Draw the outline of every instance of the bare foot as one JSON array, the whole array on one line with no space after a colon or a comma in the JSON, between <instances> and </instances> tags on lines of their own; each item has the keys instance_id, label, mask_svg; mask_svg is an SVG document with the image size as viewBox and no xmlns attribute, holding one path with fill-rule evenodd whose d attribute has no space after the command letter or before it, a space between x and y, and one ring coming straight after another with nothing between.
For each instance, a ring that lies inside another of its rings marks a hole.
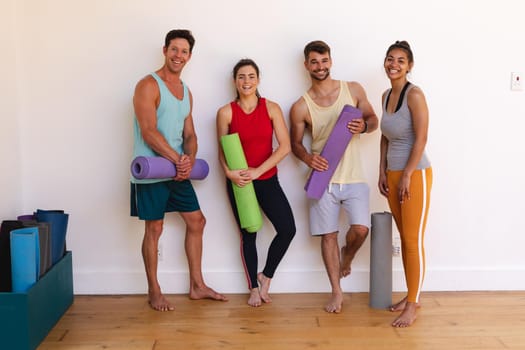
<instances>
[{"instance_id":1,"label":"bare foot","mask_svg":"<svg viewBox=\"0 0 525 350\"><path fill-rule=\"evenodd\" d=\"M351 263L354 257L354 254L351 255L347 253L347 248L348 247L344 246L341 249L341 257L340 272L340 276L343 277L347 277L351 272Z\"/></svg>"},{"instance_id":2,"label":"bare foot","mask_svg":"<svg viewBox=\"0 0 525 350\"><path fill-rule=\"evenodd\" d=\"M204 287L192 287L191 286L189 295L190 299L194 300L203 299L210 299L220 301L228 301L227 297L221 294L206 286L202 286Z\"/></svg>"},{"instance_id":3,"label":"bare foot","mask_svg":"<svg viewBox=\"0 0 525 350\"><path fill-rule=\"evenodd\" d=\"M405 296L404 298L395 304L391 305L388 309L392 312L397 312L402 311L405 309L407 302L407 297ZM417 308L421 307L419 302L414 304L416 305L416 309Z\"/></svg>"},{"instance_id":4,"label":"bare foot","mask_svg":"<svg viewBox=\"0 0 525 350\"><path fill-rule=\"evenodd\" d=\"M252 288L250 292L250 296L248 300L248 305L252 306L253 307L257 307L261 306L262 302L260 294L258 288Z\"/></svg>"},{"instance_id":5,"label":"bare foot","mask_svg":"<svg viewBox=\"0 0 525 350\"><path fill-rule=\"evenodd\" d=\"M416 303L408 302L407 302L405 307L400 316L395 319L392 323L393 328L394 327L400 328L409 327L416 319L416 313L417 307Z\"/></svg>"},{"instance_id":6,"label":"bare foot","mask_svg":"<svg viewBox=\"0 0 525 350\"><path fill-rule=\"evenodd\" d=\"M334 294L333 292L332 296L328 302L325 306L325 311L331 313L340 313L342 309L343 299L343 295L341 294Z\"/></svg>"},{"instance_id":7,"label":"bare foot","mask_svg":"<svg viewBox=\"0 0 525 350\"><path fill-rule=\"evenodd\" d=\"M259 293L261 298L263 302L267 303L271 303L272 301L269 295L269 291L271 280L272 279L267 277L262 273L258 273L257 277L258 281L260 284L260 288Z\"/></svg>"},{"instance_id":8,"label":"bare foot","mask_svg":"<svg viewBox=\"0 0 525 350\"><path fill-rule=\"evenodd\" d=\"M148 296L148 302L151 308L157 311L172 311L175 309L161 293L157 294L150 293Z\"/></svg>"}]
</instances>

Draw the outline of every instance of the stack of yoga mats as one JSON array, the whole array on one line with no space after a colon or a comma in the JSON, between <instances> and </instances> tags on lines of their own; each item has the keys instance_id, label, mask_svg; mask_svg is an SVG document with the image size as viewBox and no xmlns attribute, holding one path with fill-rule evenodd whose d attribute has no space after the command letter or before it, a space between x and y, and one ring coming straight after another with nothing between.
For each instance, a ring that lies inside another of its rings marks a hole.
<instances>
[{"instance_id":1,"label":"stack of yoga mats","mask_svg":"<svg viewBox=\"0 0 525 350\"><path fill-rule=\"evenodd\" d=\"M55 264L52 268L25 292L18 292L0 293L0 350L32 350L37 349L42 341L71 305L73 301L72 253L68 251L60 261Z\"/></svg>"},{"instance_id":2,"label":"stack of yoga mats","mask_svg":"<svg viewBox=\"0 0 525 350\"><path fill-rule=\"evenodd\" d=\"M155 179L172 178L176 176L177 171L174 163L163 157L149 157L139 156L134 159L131 164L131 174L137 179ZM196 159L190 174L190 179L199 180L205 179L209 172L209 167L207 162L202 159Z\"/></svg>"},{"instance_id":3,"label":"stack of yoga mats","mask_svg":"<svg viewBox=\"0 0 525 350\"><path fill-rule=\"evenodd\" d=\"M31 350L36 349L41 342L73 302L72 252L64 252L68 215L61 210L45 210L39 209L34 214L18 216L18 220L4 220L0 226L0 349L10 349ZM52 253L52 245L55 249L55 261L51 267Z\"/></svg>"},{"instance_id":4,"label":"stack of yoga mats","mask_svg":"<svg viewBox=\"0 0 525 350\"><path fill-rule=\"evenodd\" d=\"M392 215L388 212L377 212L372 214L371 219L371 238L370 271L370 292L369 303L370 307L378 309L384 309L389 307L392 302Z\"/></svg>"},{"instance_id":5,"label":"stack of yoga mats","mask_svg":"<svg viewBox=\"0 0 525 350\"><path fill-rule=\"evenodd\" d=\"M238 212L241 227L252 233L259 231L262 226L262 217L252 181L250 183L242 187L240 187L232 183L234 196ZM231 170L247 169L248 167L247 163L238 133L232 133L234 134L223 135L220 140L227 166Z\"/></svg>"},{"instance_id":6,"label":"stack of yoga mats","mask_svg":"<svg viewBox=\"0 0 525 350\"><path fill-rule=\"evenodd\" d=\"M316 199L320 199L329 184L332 177L353 135L347 128L347 124L351 121L362 117L362 112L358 109L349 105L345 105L336 122L320 155L328 160L329 168L323 171L312 170L305 186L306 193L308 198Z\"/></svg>"},{"instance_id":7,"label":"stack of yoga mats","mask_svg":"<svg viewBox=\"0 0 525 350\"><path fill-rule=\"evenodd\" d=\"M0 229L0 292L22 292L30 287L65 255L65 241L68 219L68 215L62 210L45 210L39 209L32 215L20 215L17 220L7 220L2 222Z\"/></svg>"}]
</instances>

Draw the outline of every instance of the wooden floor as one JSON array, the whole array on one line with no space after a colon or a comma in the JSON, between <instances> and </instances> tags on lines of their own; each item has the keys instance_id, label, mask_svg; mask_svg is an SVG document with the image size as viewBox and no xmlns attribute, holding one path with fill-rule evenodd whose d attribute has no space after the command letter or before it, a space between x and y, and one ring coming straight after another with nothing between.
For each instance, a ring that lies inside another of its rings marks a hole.
<instances>
[{"instance_id":1,"label":"wooden floor","mask_svg":"<svg viewBox=\"0 0 525 350\"><path fill-rule=\"evenodd\" d=\"M418 319L410 328L396 329L389 325L395 314L385 310L375 310L368 307L368 293L347 294L342 314L327 314L322 308L329 294L273 294L273 303L257 308L246 306L246 295L229 295L229 302L191 301L184 295L169 295L170 300L175 303L176 310L172 312L157 312L149 309L144 295L122 296L75 296L74 303L38 348L42 350L56 350L73 349L77 350L98 349L140 350L245 349L275 350L336 349L354 350L399 349L525 349L525 292L434 292L424 293Z\"/></svg>"}]
</instances>

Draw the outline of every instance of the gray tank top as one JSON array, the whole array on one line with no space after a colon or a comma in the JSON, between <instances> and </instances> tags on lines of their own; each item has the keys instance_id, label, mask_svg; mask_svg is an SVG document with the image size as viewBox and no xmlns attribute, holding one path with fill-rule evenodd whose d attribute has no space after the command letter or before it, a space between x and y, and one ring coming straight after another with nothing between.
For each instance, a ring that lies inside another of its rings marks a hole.
<instances>
[{"instance_id":1,"label":"gray tank top","mask_svg":"<svg viewBox=\"0 0 525 350\"><path fill-rule=\"evenodd\" d=\"M401 96L402 100L401 106L393 113L387 113L386 108L387 97L383 104L383 113L381 121L381 129L382 133L389 141L387 152L387 170L403 170L407 163L414 143L415 137L411 114L408 107L407 98L408 92L415 86L410 84L407 89L405 95ZM430 167L430 162L425 151L422 156L416 167L418 169L424 169ZM390 94L390 90L387 90L387 96Z\"/></svg>"}]
</instances>

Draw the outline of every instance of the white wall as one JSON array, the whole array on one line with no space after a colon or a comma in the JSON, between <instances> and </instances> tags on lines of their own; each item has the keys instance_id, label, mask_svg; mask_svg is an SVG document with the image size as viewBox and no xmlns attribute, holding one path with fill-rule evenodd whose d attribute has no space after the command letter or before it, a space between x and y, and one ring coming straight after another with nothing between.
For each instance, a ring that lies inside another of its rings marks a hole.
<instances>
[{"instance_id":1,"label":"white wall","mask_svg":"<svg viewBox=\"0 0 525 350\"><path fill-rule=\"evenodd\" d=\"M0 57L0 78L1 76L0 93L0 160L3 164L0 173L0 218L16 216L21 208L22 199L20 175L21 169L19 142L20 142L18 113L17 106L17 99L18 81L16 78L16 66L15 21L15 11L14 0L0 1L0 46L2 50Z\"/></svg>"},{"instance_id":2,"label":"white wall","mask_svg":"<svg viewBox=\"0 0 525 350\"><path fill-rule=\"evenodd\" d=\"M341 1L289 1L269 0L258 3L234 0L215 1L107 1L27 0L2 4L0 23L7 30L5 64L0 69L8 84L2 86L2 108L1 162L12 164L13 172L0 172L1 195L14 205L1 204L0 215L5 219L40 208L66 210L70 215L67 248L73 251L75 293L144 293L146 284L140 252L143 224L129 215L129 167L132 143L132 98L134 85L141 77L163 65L162 48L165 33L172 28L191 28L197 40L192 59L183 75L195 96L194 117L200 143L199 156L209 161L212 170L206 181L194 183L208 223L205 231L203 269L208 284L222 292L245 292L246 286L239 256L238 236L224 191L223 178L216 159L215 111L234 96L230 73L236 61L245 56L256 60L262 71L261 93L281 104L286 116L292 103L308 88L309 81L302 65L302 48L312 39L326 40L333 48L334 78L361 81L379 116L381 92L389 86L381 66L387 46L398 39L409 40L414 50L416 63L411 79L426 92L431 114L428 151L434 166L434 188L426 239L427 259L425 290L524 289L525 260L521 249L525 244L520 214L525 193L519 166L525 149L521 134L525 112L525 93L510 91L510 71L525 71L523 39L523 2L510 0L491 5L482 2L442 0L431 3L409 0L386 3L378 0L356 3ZM305 196L302 189L306 168L291 155L280 166L280 179L294 209L298 232L274 279L273 292L329 291L319 249L319 239L309 236ZM183 249L183 226L177 216L168 217L162 242L163 258L158 268L164 292L183 293L187 291L187 265ZM376 190L379 134L364 137L364 160L371 190L371 211L387 211L387 206ZM368 291L369 240L356 256L352 276L342 281L346 291ZM267 221L258 241L262 261L273 232ZM399 257L394 259L394 289L405 288Z\"/></svg>"}]
</instances>

